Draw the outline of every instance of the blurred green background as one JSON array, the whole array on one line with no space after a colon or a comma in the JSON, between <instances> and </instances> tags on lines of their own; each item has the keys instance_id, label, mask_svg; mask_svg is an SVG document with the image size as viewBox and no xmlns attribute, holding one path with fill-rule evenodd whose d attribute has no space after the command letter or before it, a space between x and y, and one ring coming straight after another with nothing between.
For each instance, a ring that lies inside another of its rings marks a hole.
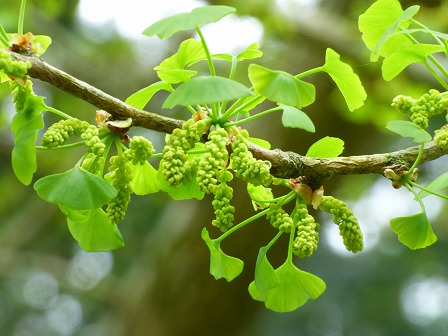
<instances>
[{"instance_id":1,"label":"blurred green background","mask_svg":"<svg viewBox=\"0 0 448 336\"><path fill-rule=\"evenodd\" d=\"M216 281L209 273L209 253L199 234L205 225L214 237L219 233L211 225L213 213L210 202L187 201L175 202L162 193L133 198L125 221L119 225L127 246L111 253L84 253L69 235L63 216L56 207L41 200L30 187L22 186L12 173L10 162L12 136L8 125L14 113L6 84L0 88L0 285L0 335L75 335L79 336L160 335L276 335L373 335L448 335L447 206L436 199L427 198L428 213L440 241L425 250L411 251L402 245L388 227L389 218L418 212L418 206L406 192L392 189L386 179L369 176L334 178L325 186L326 192L346 201L358 216L365 236L365 251L353 256L345 250L329 217L316 215L322 226L320 247L313 257L298 261L299 268L317 275L327 282L327 290L321 297L292 313L280 314L266 310L262 303L253 301L247 292L258 250L276 234L265 220L259 220L224 242L223 250L246 261L244 273L232 282ZM157 80L153 67L177 50L178 43L191 35L180 33L165 41L141 37L139 33L157 19L209 3L235 6L238 14L215 29L204 27L212 52L233 52L219 48L240 48L258 41L264 54L259 63L274 69L297 73L323 64L326 47L332 47L359 74L369 96L365 106L352 114L328 77L319 75L310 79L317 87L317 102L305 110L316 125L317 133L281 128L280 115L274 115L248 126L252 136L267 137L274 147L303 154L312 143L327 135L341 138L346 142L344 155L357 155L395 150L413 145L388 134L384 127L388 120L402 117L389 106L397 94L419 96L432 87L440 89L418 65L390 82L382 81L379 64L371 64L357 27L357 18L374 1L356 0L322 1L302 0L191 1L77 0L28 0L25 31L51 36L54 42L43 58L51 64L123 100L132 93ZM96 108L35 79L35 92L46 97L47 104L93 123ZM75 164L82 152L39 153L36 179L47 174L64 171ZM418 19L435 29L448 33L448 1L427 0L420 3L422 7ZM15 32L20 0L0 0L0 22L8 32ZM235 183L236 222L243 220L254 213L243 185ZM188 117L183 109L163 110L159 107L167 95L157 94L148 106L148 110L179 118ZM427 181L441 173L448 163L443 158L422 167L421 181ZM286 244L283 240L270 254L270 259L277 266L286 258ZM164 136L151 131L135 129L131 134L145 134L161 150ZM247 74L242 70L238 78L247 84ZM416 1L400 1L406 8ZM442 120L436 120L432 127L440 127ZM48 116L47 125L55 120Z\"/></svg>"}]
</instances>

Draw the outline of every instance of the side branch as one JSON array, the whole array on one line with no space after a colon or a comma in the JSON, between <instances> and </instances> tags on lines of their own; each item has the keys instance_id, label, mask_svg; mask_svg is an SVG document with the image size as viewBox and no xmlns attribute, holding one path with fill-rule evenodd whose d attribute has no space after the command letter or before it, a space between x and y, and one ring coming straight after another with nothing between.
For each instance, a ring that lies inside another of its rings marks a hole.
<instances>
[{"instance_id":1,"label":"side branch","mask_svg":"<svg viewBox=\"0 0 448 336\"><path fill-rule=\"evenodd\" d=\"M285 152L277 149L273 150L268 150L255 145L251 145L250 149L254 156L260 159L270 161L272 165L271 172L274 176L282 178L292 178L300 176L305 176L315 181L321 181L339 175L383 174L385 169L389 168L397 172L409 169L416 160L419 150L419 146L411 147L406 149L388 153L345 157L331 158L312 158L299 155L293 152ZM434 142L429 142L425 147L423 155L420 161L422 163L434 160L448 153L437 146Z\"/></svg>"},{"instance_id":2,"label":"side branch","mask_svg":"<svg viewBox=\"0 0 448 336\"><path fill-rule=\"evenodd\" d=\"M74 77L44 62L41 58L34 56L25 56L14 52L10 52L11 56L14 60L25 61L29 61L32 65L28 72L31 77L39 79L48 83L68 93L110 113L116 120L123 120L131 117L133 121L132 126L138 126L161 132L170 133L176 128L181 126L183 121L174 119L138 109L135 108Z\"/></svg>"},{"instance_id":3,"label":"side branch","mask_svg":"<svg viewBox=\"0 0 448 336\"><path fill-rule=\"evenodd\" d=\"M250 150L257 159L270 161L272 165L271 172L274 176L281 178L293 178L301 176L305 176L314 181L319 182L337 175L382 174L387 167L398 172L409 169L417 157L419 147L413 147L390 153L356 156L332 158L330 159L305 157L292 152L285 152L278 149L268 150L252 144ZM46 63L37 56L27 56L16 53L10 52L12 59L23 61L28 61L32 64L28 74L32 77L46 82L72 95L90 103L99 108L107 111L117 120L132 118L132 125L170 134L175 128L180 128L184 121L171 118L134 108L118 99ZM448 153L437 147L434 142L426 144L423 156L420 162L422 163L434 160Z\"/></svg>"}]
</instances>

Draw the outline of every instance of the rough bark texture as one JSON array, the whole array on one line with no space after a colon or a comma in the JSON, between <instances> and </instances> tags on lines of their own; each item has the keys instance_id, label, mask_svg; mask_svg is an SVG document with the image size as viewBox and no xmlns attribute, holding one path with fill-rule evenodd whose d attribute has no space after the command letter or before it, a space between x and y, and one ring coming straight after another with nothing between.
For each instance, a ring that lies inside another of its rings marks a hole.
<instances>
[{"instance_id":1,"label":"rough bark texture","mask_svg":"<svg viewBox=\"0 0 448 336\"><path fill-rule=\"evenodd\" d=\"M270 161L272 165L271 172L274 176L281 178L293 178L304 175L314 181L321 181L339 175L382 174L386 168L397 170L405 170L411 167L417 156L419 150L418 146L390 153L332 158L313 158L302 156L293 152L285 152L278 149L268 150L256 145L251 145L250 149L254 156L259 159ZM117 120L132 118L132 125L170 134L175 128L180 127L184 121L162 116L158 114L137 109L70 75L46 63L37 56L27 56L11 52L12 59L23 61L28 61L32 64L28 72L30 76L46 82L74 96L86 101L99 108L107 111ZM422 163L436 159L447 153L437 147L433 141L426 145L420 162Z\"/></svg>"}]
</instances>

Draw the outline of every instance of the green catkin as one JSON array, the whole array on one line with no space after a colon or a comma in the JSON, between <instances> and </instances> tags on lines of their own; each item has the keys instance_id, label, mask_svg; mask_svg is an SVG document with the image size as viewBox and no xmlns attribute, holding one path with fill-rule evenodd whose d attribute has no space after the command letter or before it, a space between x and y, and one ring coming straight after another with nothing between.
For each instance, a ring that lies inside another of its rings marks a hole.
<instances>
[{"instance_id":1,"label":"green catkin","mask_svg":"<svg viewBox=\"0 0 448 336\"><path fill-rule=\"evenodd\" d=\"M290 232L293 226L293 219L288 215L290 214L286 213L278 203L271 203L271 204L268 211L266 215L267 220L270 222L273 227L281 231L286 232Z\"/></svg>"},{"instance_id":2,"label":"green catkin","mask_svg":"<svg viewBox=\"0 0 448 336\"><path fill-rule=\"evenodd\" d=\"M446 111L448 107L448 98L435 89L431 89L429 92L414 100L412 97L400 95L393 99L392 106L396 107L399 111L408 115L413 123L425 130L428 126L430 117L440 114Z\"/></svg>"},{"instance_id":3,"label":"green catkin","mask_svg":"<svg viewBox=\"0 0 448 336\"><path fill-rule=\"evenodd\" d=\"M434 141L437 146L444 150L448 150L448 125L445 125L440 128L440 129L435 131L434 134Z\"/></svg>"},{"instance_id":4,"label":"green catkin","mask_svg":"<svg viewBox=\"0 0 448 336\"><path fill-rule=\"evenodd\" d=\"M43 135L41 145L50 148L58 147L64 145L70 136L79 135L86 131L89 127L89 123L75 118L61 120L51 125Z\"/></svg>"},{"instance_id":5,"label":"green catkin","mask_svg":"<svg viewBox=\"0 0 448 336\"><path fill-rule=\"evenodd\" d=\"M225 169L228 161L228 153L226 147L230 142L227 132L222 128L217 128L209 134L209 141L204 145L207 152L200 156L198 160L196 181L201 191L209 194L214 193L219 181L220 172Z\"/></svg>"},{"instance_id":6,"label":"green catkin","mask_svg":"<svg viewBox=\"0 0 448 336\"><path fill-rule=\"evenodd\" d=\"M320 226L311 215L309 215L306 205L302 204L297 204L295 210L293 214L293 218L294 222L297 227L297 235L293 243L293 253L299 257L302 258L313 255L312 254L316 251L318 246L319 236L318 230L320 229Z\"/></svg>"},{"instance_id":7,"label":"green catkin","mask_svg":"<svg viewBox=\"0 0 448 336\"><path fill-rule=\"evenodd\" d=\"M194 147L196 142L199 142L207 127L207 123L202 120L195 122L194 119L190 119L183 124L182 129L178 128L174 130L162 152L162 159L161 164L163 172L164 178L171 186L176 187L186 182L191 180L196 163L194 160L188 160L188 151Z\"/></svg>"},{"instance_id":8,"label":"green catkin","mask_svg":"<svg viewBox=\"0 0 448 336\"><path fill-rule=\"evenodd\" d=\"M156 152L152 144L149 140L142 136L135 136L130 140L129 149L125 153L125 154L130 162L131 160L134 165L140 164L138 165L142 165Z\"/></svg>"},{"instance_id":9,"label":"green catkin","mask_svg":"<svg viewBox=\"0 0 448 336\"><path fill-rule=\"evenodd\" d=\"M132 191L131 183L133 175L133 172L129 161L122 155L118 156L113 156L109 159L111 164L109 171L111 172L110 179L111 184L117 189L118 193L117 197L115 198L108 204L106 212L109 218L112 223L117 223L123 220L130 200L130 195Z\"/></svg>"},{"instance_id":10,"label":"green catkin","mask_svg":"<svg viewBox=\"0 0 448 336\"><path fill-rule=\"evenodd\" d=\"M236 172L236 176L251 184L257 186L261 185L268 186L272 183L273 177L270 173L269 169L270 169L269 165L264 161L255 159L250 151L248 150L249 146L248 134L247 130L239 130L232 142L232 153L230 157L232 161L232 167Z\"/></svg>"},{"instance_id":11,"label":"green catkin","mask_svg":"<svg viewBox=\"0 0 448 336\"><path fill-rule=\"evenodd\" d=\"M331 196L323 196L319 208L324 211L334 216L333 222L339 226L339 232L343 239L343 242L347 250L355 253L361 251L363 248L363 236L358 221L351 211L343 201L336 199Z\"/></svg>"},{"instance_id":12,"label":"green catkin","mask_svg":"<svg viewBox=\"0 0 448 336\"><path fill-rule=\"evenodd\" d=\"M214 199L212 202L216 219L212 221L212 225L218 227L223 233L233 226L235 208L230 203L233 196L233 189L225 183L221 183L215 188L214 193Z\"/></svg>"}]
</instances>

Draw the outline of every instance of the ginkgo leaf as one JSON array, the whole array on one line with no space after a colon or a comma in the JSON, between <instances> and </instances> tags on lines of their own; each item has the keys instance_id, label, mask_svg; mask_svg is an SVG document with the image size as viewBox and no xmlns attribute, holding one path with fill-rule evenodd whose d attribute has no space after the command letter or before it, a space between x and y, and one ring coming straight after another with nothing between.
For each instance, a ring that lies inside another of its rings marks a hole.
<instances>
[{"instance_id":1,"label":"ginkgo leaf","mask_svg":"<svg viewBox=\"0 0 448 336\"><path fill-rule=\"evenodd\" d=\"M266 291L279 285L280 281L273 267L269 262L266 256L268 249L265 245L264 247L260 248L257 258L255 271L255 275L254 282L257 289L262 292Z\"/></svg>"},{"instance_id":2,"label":"ginkgo leaf","mask_svg":"<svg viewBox=\"0 0 448 336\"><path fill-rule=\"evenodd\" d=\"M344 148L344 141L338 138L331 137L327 136L319 140L309 147L308 152L307 150L306 156L316 158L334 158L339 156L343 152Z\"/></svg>"},{"instance_id":3,"label":"ginkgo leaf","mask_svg":"<svg viewBox=\"0 0 448 336\"><path fill-rule=\"evenodd\" d=\"M120 232L116 224L110 222L108 216L102 209L74 210L64 206L60 206L61 211L67 216L67 222L69 230L73 237L78 243L81 248L88 252L101 252L114 250L124 246L124 242Z\"/></svg>"},{"instance_id":4,"label":"ginkgo leaf","mask_svg":"<svg viewBox=\"0 0 448 336\"><path fill-rule=\"evenodd\" d=\"M420 143L425 143L431 141L432 139L431 135L423 129L418 126L410 121L402 120L395 120L387 122L386 128L391 131L398 134L403 137L411 138L413 142Z\"/></svg>"},{"instance_id":5,"label":"ginkgo leaf","mask_svg":"<svg viewBox=\"0 0 448 336\"><path fill-rule=\"evenodd\" d=\"M143 31L143 35L150 36L156 35L161 39L167 38L177 32L191 29L200 26L204 24L218 21L223 17L231 13L235 12L235 8L224 6L206 6L202 7L196 8L190 12L177 14L163 19L151 25Z\"/></svg>"},{"instance_id":6,"label":"ginkgo leaf","mask_svg":"<svg viewBox=\"0 0 448 336\"><path fill-rule=\"evenodd\" d=\"M15 106L20 105L18 110L11 123L11 129L14 134L14 146L11 159L14 172L17 177L23 184L28 185L31 183L33 175L37 168L36 159L36 150L35 145L39 130L43 129L44 125L42 112L47 108L43 101L43 97L37 96L27 92L19 86L17 95L20 95L21 103Z\"/></svg>"},{"instance_id":7,"label":"ginkgo leaf","mask_svg":"<svg viewBox=\"0 0 448 336\"><path fill-rule=\"evenodd\" d=\"M329 74L336 84L341 92L351 112L352 111L362 106L367 96L363 86L358 76L353 71L350 65L345 63L340 60L340 55L333 50L329 48L326 51L326 61L323 70Z\"/></svg>"},{"instance_id":8,"label":"ginkgo leaf","mask_svg":"<svg viewBox=\"0 0 448 336\"><path fill-rule=\"evenodd\" d=\"M270 309L276 312L291 312L304 305L310 299L315 299L321 295L325 290L326 286L324 281L318 277L310 273L302 271L293 265L291 261L287 260L284 264L274 271L279 281L277 285L266 290L260 290L257 286L254 280L249 286L249 292L252 298L259 301L264 301L266 308Z\"/></svg>"},{"instance_id":9,"label":"ginkgo leaf","mask_svg":"<svg viewBox=\"0 0 448 336\"><path fill-rule=\"evenodd\" d=\"M34 184L34 188L40 197L51 203L59 204L75 210L92 209L98 208L107 203L117 196L117 190L108 182L102 178L87 171L79 167L75 167L61 174L48 175L40 179Z\"/></svg>"},{"instance_id":10,"label":"ginkgo leaf","mask_svg":"<svg viewBox=\"0 0 448 336\"><path fill-rule=\"evenodd\" d=\"M393 218L390 222L391 229L398 235L398 240L408 247L413 250L427 247L427 246L431 245L437 241L437 237L434 233L426 215L427 214L423 212L421 213L410 216Z\"/></svg>"},{"instance_id":11,"label":"ginkgo leaf","mask_svg":"<svg viewBox=\"0 0 448 336\"><path fill-rule=\"evenodd\" d=\"M255 95L251 90L242 84L233 80L224 77L214 76L204 76L194 78L178 87L175 91L170 94L162 106L165 108L171 108L177 105L186 105L207 104L228 101L252 95Z\"/></svg>"},{"instance_id":12,"label":"ginkgo leaf","mask_svg":"<svg viewBox=\"0 0 448 336\"><path fill-rule=\"evenodd\" d=\"M284 127L299 128L309 132L315 133L315 127L312 121L307 114L300 110L294 107L290 106L282 105L279 106L283 109L282 119L282 123Z\"/></svg>"},{"instance_id":13,"label":"ginkgo leaf","mask_svg":"<svg viewBox=\"0 0 448 336\"><path fill-rule=\"evenodd\" d=\"M382 68L382 73L383 77L386 81L390 81L400 73L408 66L413 63L425 63L427 57L434 53L441 52L445 52L445 46L426 44L414 44L416 45L411 45L401 48L387 56L383 61Z\"/></svg>"},{"instance_id":14,"label":"ginkgo leaf","mask_svg":"<svg viewBox=\"0 0 448 336\"><path fill-rule=\"evenodd\" d=\"M210 251L210 274L214 276L216 280L224 278L229 282L238 276L243 271L244 262L237 258L230 256L226 254L221 250L219 242L215 240L210 239L209 234L205 227L202 231L202 238L206 243Z\"/></svg>"},{"instance_id":15,"label":"ginkgo leaf","mask_svg":"<svg viewBox=\"0 0 448 336\"><path fill-rule=\"evenodd\" d=\"M139 109L143 109L149 101L153 96L153 95L162 90L169 91L173 91L171 85L164 82L159 81L148 86L134 93L126 99L126 103L134 107Z\"/></svg>"},{"instance_id":16,"label":"ginkgo leaf","mask_svg":"<svg viewBox=\"0 0 448 336\"><path fill-rule=\"evenodd\" d=\"M385 57L391 53L404 46L412 44L412 43L408 38L403 35L398 35L390 36L386 41L384 35L389 28L397 22L403 12L400 2L397 0L378 0L373 3L366 11L365 13L359 16L359 29L362 33L362 38L366 46L373 51L378 46L381 39L385 40L372 58L372 61L375 61L378 55ZM399 22L402 28L406 29L409 25L405 22ZM395 31L390 31L392 35Z\"/></svg>"},{"instance_id":17,"label":"ginkgo leaf","mask_svg":"<svg viewBox=\"0 0 448 336\"><path fill-rule=\"evenodd\" d=\"M156 192L160 190L160 183L157 177L157 170L150 164L146 161L143 165L133 165L133 177L131 183L132 188L133 192L137 195L144 195Z\"/></svg>"},{"instance_id":18,"label":"ginkgo leaf","mask_svg":"<svg viewBox=\"0 0 448 336\"><path fill-rule=\"evenodd\" d=\"M425 188L435 192L441 191L440 190L448 188L448 172L446 172L436 178L428 184ZM426 197L432 194L424 190L421 190L418 194L419 197L422 198Z\"/></svg>"},{"instance_id":19,"label":"ginkgo leaf","mask_svg":"<svg viewBox=\"0 0 448 336\"><path fill-rule=\"evenodd\" d=\"M269 100L289 106L294 106L301 108L311 104L315 99L315 89L314 85L303 81L283 71L272 70L252 63L249 67L249 77L254 87L258 92Z\"/></svg>"}]
</instances>

